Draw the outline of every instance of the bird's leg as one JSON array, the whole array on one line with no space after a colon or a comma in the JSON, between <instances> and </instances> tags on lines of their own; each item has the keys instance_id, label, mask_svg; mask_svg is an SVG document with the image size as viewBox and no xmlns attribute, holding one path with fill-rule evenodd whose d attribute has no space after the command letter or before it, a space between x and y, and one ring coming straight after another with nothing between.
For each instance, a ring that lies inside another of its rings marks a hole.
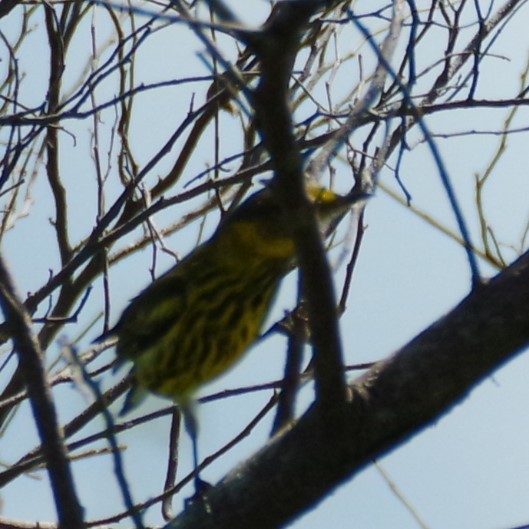
<instances>
[{"instance_id":1,"label":"bird's leg","mask_svg":"<svg viewBox=\"0 0 529 529\"><path fill-rule=\"evenodd\" d=\"M195 493L193 497L188 500L191 502L203 498L204 495L211 486L210 484L202 480L200 477L198 449L198 423L196 417L190 404L181 405L181 409L186 430L191 440L193 453L194 477Z\"/></svg>"}]
</instances>

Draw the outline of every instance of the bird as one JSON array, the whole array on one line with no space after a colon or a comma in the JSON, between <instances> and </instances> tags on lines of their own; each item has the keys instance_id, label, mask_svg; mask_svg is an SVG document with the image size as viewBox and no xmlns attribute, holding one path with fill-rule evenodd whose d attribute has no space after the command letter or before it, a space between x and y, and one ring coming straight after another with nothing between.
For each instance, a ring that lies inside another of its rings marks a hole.
<instances>
[{"instance_id":1,"label":"bird","mask_svg":"<svg viewBox=\"0 0 529 529\"><path fill-rule=\"evenodd\" d=\"M285 210L273 187L267 186L252 195L223 218L212 236L138 294L124 310L116 325L102 336L117 336L116 354L119 365L132 360L131 383L121 414L126 413L135 408L149 392L172 399L183 413L186 428L192 440L197 494L203 483L198 476L197 424L192 408L193 398L200 387L225 372L236 363L259 337L264 322L276 296L281 281L295 266L296 249ZM313 205L317 220L324 230L331 224L338 222L360 197L354 195L344 196L322 187L310 186L307 193Z\"/></svg>"}]
</instances>

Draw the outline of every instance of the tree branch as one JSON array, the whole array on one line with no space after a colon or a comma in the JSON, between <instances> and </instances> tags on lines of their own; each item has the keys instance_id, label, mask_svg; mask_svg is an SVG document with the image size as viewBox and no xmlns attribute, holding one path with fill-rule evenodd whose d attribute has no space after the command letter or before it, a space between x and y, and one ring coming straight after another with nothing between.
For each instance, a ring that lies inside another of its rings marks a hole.
<instances>
[{"instance_id":1,"label":"tree branch","mask_svg":"<svg viewBox=\"0 0 529 529\"><path fill-rule=\"evenodd\" d=\"M22 372L24 376L36 425L42 444L47 463L47 467L54 496L60 526L66 529L80 529L84 526L82 509L78 501L73 480L71 473L61 432L42 360L43 354L39 344L32 331L30 318L17 297L12 281L2 258L0 256L0 304L12 333L12 338L17 351Z\"/></svg>"},{"instance_id":2,"label":"tree branch","mask_svg":"<svg viewBox=\"0 0 529 529\"><path fill-rule=\"evenodd\" d=\"M262 134L274 168L274 182L288 214L297 253L304 296L307 300L307 304L314 352L316 399L330 422L334 422L342 411L345 400L345 383L343 372L342 350L338 329L333 281L312 207L306 196L303 162L294 133L289 98L289 83L295 58L301 44L301 37L311 17L324 2L278 2L261 32L247 35L249 44L255 51L260 61L261 79L255 93L255 109L258 126ZM331 428L325 428L326 433L331 433Z\"/></svg>"},{"instance_id":3,"label":"tree branch","mask_svg":"<svg viewBox=\"0 0 529 529\"><path fill-rule=\"evenodd\" d=\"M326 436L322 431L320 414L312 407L299 421L276 436L252 458L226 476L219 485L210 490L204 502L195 504L167 525L165 529L234 529L250 527L257 529L276 529L313 507L342 482L352 477L373 460L396 448L448 412L465 398L476 385L529 344L529 252L487 284L478 288L447 315L436 322L387 360L378 363L350 387L352 397L347 406L347 435L340 438Z\"/></svg>"}]
</instances>

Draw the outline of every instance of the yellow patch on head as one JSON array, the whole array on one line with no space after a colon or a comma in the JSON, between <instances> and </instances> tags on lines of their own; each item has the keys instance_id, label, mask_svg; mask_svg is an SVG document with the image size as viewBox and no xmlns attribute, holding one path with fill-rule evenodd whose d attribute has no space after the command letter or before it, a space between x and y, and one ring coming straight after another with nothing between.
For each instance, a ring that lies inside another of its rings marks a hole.
<instances>
[{"instance_id":1,"label":"yellow patch on head","mask_svg":"<svg viewBox=\"0 0 529 529\"><path fill-rule=\"evenodd\" d=\"M320 187L313 185L307 185L307 196L313 203L318 204L331 204L335 202L338 196L337 194L330 190L326 188Z\"/></svg>"}]
</instances>

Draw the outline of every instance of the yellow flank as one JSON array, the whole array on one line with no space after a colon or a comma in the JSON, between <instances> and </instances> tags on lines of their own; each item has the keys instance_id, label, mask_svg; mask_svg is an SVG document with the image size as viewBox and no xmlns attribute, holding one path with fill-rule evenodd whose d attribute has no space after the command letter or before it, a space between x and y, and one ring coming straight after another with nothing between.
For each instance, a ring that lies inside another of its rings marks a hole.
<instances>
[{"instance_id":1,"label":"yellow flank","mask_svg":"<svg viewBox=\"0 0 529 529\"><path fill-rule=\"evenodd\" d=\"M186 403L200 386L224 372L242 356L257 338L277 292L280 281L292 267L295 256L295 248L282 209L268 188L251 196L221 223L212 238L198 247L173 268L157 279L135 298L125 310L116 326L110 333L118 336L117 355L120 361L133 360L133 387L127 398L123 411L127 411L136 405L146 390L168 397L181 404ZM352 202L325 189L313 188L308 195L314 200L318 217L333 218L343 215Z\"/></svg>"}]
</instances>

